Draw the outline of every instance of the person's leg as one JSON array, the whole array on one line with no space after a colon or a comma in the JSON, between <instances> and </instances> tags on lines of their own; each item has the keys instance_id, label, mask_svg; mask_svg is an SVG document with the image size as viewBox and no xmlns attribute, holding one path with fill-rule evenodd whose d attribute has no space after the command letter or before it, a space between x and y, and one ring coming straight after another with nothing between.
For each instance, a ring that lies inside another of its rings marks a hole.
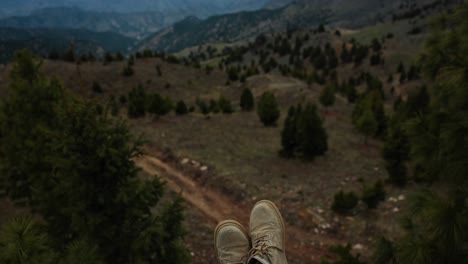
<instances>
[{"instance_id":1,"label":"person's leg","mask_svg":"<svg viewBox=\"0 0 468 264\"><path fill-rule=\"evenodd\" d=\"M227 220L222 222L216 227L214 235L215 248L216 252L217 258L220 264L245 264L247 260L249 252L251 248L250 239L247 232L243 226L239 223L235 221L231 220Z\"/></svg>"},{"instance_id":2,"label":"person's leg","mask_svg":"<svg viewBox=\"0 0 468 264\"><path fill-rule=\"evenodd\" d=\"M249 254L248 264L287 264L287 260L285 254L285 225L281 215L277 207L270 201L261 201L256 204L252 210L250 218L250 236L252 240L252 248Z\"/></svg>"}]
</instances>

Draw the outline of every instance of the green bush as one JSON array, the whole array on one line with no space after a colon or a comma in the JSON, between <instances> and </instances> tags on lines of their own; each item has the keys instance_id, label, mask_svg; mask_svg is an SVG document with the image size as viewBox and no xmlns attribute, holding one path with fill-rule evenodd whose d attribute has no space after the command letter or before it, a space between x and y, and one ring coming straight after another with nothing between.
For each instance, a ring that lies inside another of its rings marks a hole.
<instances>
[{"instance_id":1,"label":"green bush","mask_svg":"<svg viewBox=\"0 0 468 264\"><path fill-rule=\"evenodd\" d=\"M189 112L187 107L184 101L182 100L181 100L177 102L176 106L175 111L177 115L184 115L188 113Z\"/></svg>"},{"instance_id":2,"label":"green bush","mask_svg":"<svg viewBox=\"0 0 468 264\"><path fill-rule=\"evenodd\" d=\"M234 112L231 102L226 98L222 96L221 95L218 101L218 105L222 113L226 114L230 114Z\"/></svg>"},{"instance_id":3,"label":"green bush","mask_svg":"<svg viewBox=\"0 0 468 264\"><path fill-rule=\"evenodd\" d=\"M364 187L362 195L361 200L367 205L368 209L373 209L377 208L377 207L380 202L385 200L386 195L382 181L379 181L374 184L374 186L366 186Z\"/></svg>"},{"instance_id":4,"label":"green bush","mask_svg":"<svg viewBox=\"0 0 468 264\"><path fill-rule=\"evenodd\" d=\"M128 96L128 116L131 118L137 118L145 116L146 112L146 93L142 85L139 85L131 90Z\"/></svg>"},{"instance_id":5,"label":"green bush","mask_svg":"<svg viewBox=\"0 0 468 264\"><path fill-rule=\"evenodd\" d=\"M100 84L96 81L94 81L92 87L93 92L101 94L102 92L103 94L103 90Z\"/></svg>"},{"instance_id":6,"label":"green bush","mask_svg":"<svg viewBox=\"0 0 468 264\"><path fill-rule=\"evenodd\" d=\"M274 126L280 116L280 112L278 104L276 98L273 93L269 92L265 92L261 97L258 102L257 105L257 113L261 121L264 125L265 126Z\"/></svg>"},{"instance_id":7,"label":"green bush","mask_svg":"<svg viewBox=\"0 0 468 264\"><path fill-rule=\"evenodd\" d=\"M254 109L255 105L255 100L253 95L250 89L249 88L245 88L242 93L240 100L240 106L243 111L251 111Z\"/></svg>"},{"instance_id":8,"label":"green bush","mask_svg":"<svg viewBox=\"0 0 468 264\"><path fill-rule=\"evenodd\" d=\"M336 212L340 214L346 214L356 207L359 201L359 199L357 195L353 192L348 192L346 193L341 190L341 191L335 194L333 203L331 209Z\"/></svg>"}]
</instances>

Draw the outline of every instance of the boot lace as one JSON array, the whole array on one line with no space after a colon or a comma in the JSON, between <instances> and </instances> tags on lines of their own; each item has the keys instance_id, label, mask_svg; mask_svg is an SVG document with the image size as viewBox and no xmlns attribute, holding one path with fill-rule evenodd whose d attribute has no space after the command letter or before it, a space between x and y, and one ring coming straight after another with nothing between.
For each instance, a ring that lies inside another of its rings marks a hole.
<instances>
[{"instance_id":1,"label":"boot lace","mask_svg":"<svg viewBox=\"0 0 468 264\"><path fill-rule=\"evenodd\" d=\"M280 251L282 251L282 249L272 245L271 244L270 236L266 234L258 237L253 241L253 245L249 253L249 258L252 258L256 256L266 258L271 261L273 257L272 251L269 249L276 249Z\"/></svg>"}]
</instances>

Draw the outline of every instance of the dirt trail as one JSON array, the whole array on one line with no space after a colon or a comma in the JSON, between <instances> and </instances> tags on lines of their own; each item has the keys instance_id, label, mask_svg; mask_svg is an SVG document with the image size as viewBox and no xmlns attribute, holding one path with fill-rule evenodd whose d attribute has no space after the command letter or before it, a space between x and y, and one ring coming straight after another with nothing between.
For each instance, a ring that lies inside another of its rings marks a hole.
<instances>
[{"instance_id":1,"label":"dirt trail","mask_svg":"<svg viewBox=\"0 0 468 264\"><path fill-rule=\"evenodd\" d=\"M210 222L214 225L223 220L228 219L235 219L244 224L248 223L248 219L250 210L247 206L233 202L230 198L220 192L205 187L194 181L190 176L186 175L176 168L156 157L146 155L135 160L136 164L146 172L151 175L159 175L163 176L169 188L176 192L179 192L184 199L193 206L202 212ZM325 255L326 251L318 246L314 246L309 242L314 241L324 241L331 242L330 238L322 238L314 237L316 234L311 234L296 227L287 225L287 254L301 263L319 263L320 257Z\"/></svg>"}]
</instances>

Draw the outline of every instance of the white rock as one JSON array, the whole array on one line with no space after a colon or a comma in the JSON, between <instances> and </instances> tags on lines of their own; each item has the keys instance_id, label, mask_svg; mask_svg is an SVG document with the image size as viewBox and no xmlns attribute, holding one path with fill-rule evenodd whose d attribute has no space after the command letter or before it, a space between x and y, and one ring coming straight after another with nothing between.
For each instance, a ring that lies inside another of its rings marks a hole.
<instances>
[{"instance_id":1,"label":"white rock","mask_svg":"<svg viewBox=\"0 0 468 264\"><path fill-rule=\"evenodd\" d=\"M398 198L399 201L401 201L405 200L406 197L404 195L400 195Z\"/></svg>"},{"instance_id":2,"label":"white rock","mask_svg":"<svg viewBox=\"0 0 468 264\"><path fill-rule=\"evenodd\" d=\"M353 246L353 250L362 251L364 248L364 246L360 244L357 244Z\"/></svg>"},{"instance_id":3,"label":"white rock","mask_svg":"<svg viewBox=\"0 0 468 264\"><path fill-rule=\"evenodd\" d=\"M201 170L203 172L208 170L208 167L207 166L203 166L200 168L200 172Z\"/></svg>"},{"instance_id":4,"label":"white rock","mask_svg":"<svg viewBox=\"0 0 468 264\"><path fill-rule=\"evenodd\" d=\"M395 213L396 213L400 211L400 209L396 207L393 209L394 214Z\"/></svg>"},{"instance_id":5,"label":"white rock","mask_svg":"<svg viewBox=\"0 0 468 264\"><path fill-rule=\"evenodd\" d=\"M317 211L319 214L323 214L324 212L324 210L320 208L318 208Z\"/></svg>"},{"instance_id":6,"label":"white rock","mask_svg":"<svg viewBox=\"0 0 468 264\"><path fill-rule=\"evenodd\" d=\"M188 163L189 161L189 159L187 158L185 158L181 160L181 164L184 165Z\"/></svg>"}]
</instances>

